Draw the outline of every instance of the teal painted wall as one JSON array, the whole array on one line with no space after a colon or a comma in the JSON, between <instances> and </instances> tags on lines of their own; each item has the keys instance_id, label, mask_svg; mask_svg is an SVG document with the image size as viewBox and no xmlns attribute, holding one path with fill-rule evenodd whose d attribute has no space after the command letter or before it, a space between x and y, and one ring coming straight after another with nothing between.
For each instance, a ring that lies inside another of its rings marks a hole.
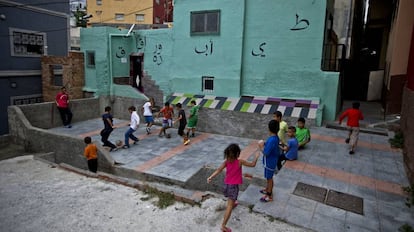
<instances>
[{"instance_id":1,"label":"teal painted wall","mask_svg":"<svg viewBox=\"0 0 414 232\"><path fill-rule=\"evenodd\" d=\"M175 92L186 92L198 94L202 94L202 76L214 76L214 91L211 95L222 96L227 96L240 97L240 84L243 36L244 1L224 0L195 1L193 0L180 0L175 2L174 9L174 22L173 33L174 43L173 47L174 63L171 72L171 89ZM220 35L210 35L190 36L190 19L192 11L202 11L205 10L220 10ZM197 53L196 50L200 52L207 51L204 53Z\"/></svg>"},{"instance_id":2,"label":"teal painted wall","mask_svg":"<svg viewBox=\"0 0 414 232\"><path fill-rule=\"evenodd\" d=\"M85 89L97 89L98 93L112 94L128 97L140 97L132 87L112 84L111 76L129 76L129 54L134 53L144 53L144 71L159 85L165 96L178 92L196 94L207 94L202 92L202 76L214 76L214 92L208 94L217 96L238 97L243 95L266 96L307 99L312 98L320 98L323 105L323 120L331 120L335 119L339 74L320 71L321 64L326 5L326 1L322 0L271 0L211 0L207 1L193 0L180 0L175 2L174 27L170 29L146 30L137 30L129 37L116 36L111 34L126 34L126 30L91 28L82 31L81 49L86 50L96 50L96 69L85 68L86 82ZM220 10L220 35L190 36L190 22L191 11ZM127 57L127 61L122 59L123 53Z\"/></svg>"},{"instance_id":3,"label":"teal painted wall","mask_svg":"<svg viewBox=\"0 0 414 232\"><path fill-rule=\"evenodd\" d=\"M149 75L152 80L156 81L157 85L162 89L165 95L172 92L171 85L172 80L171 72L174 71L173 65L175 57L179 56L179 54L175 54L173 57L172 49L174 41L172 35L172 29L159 29L155 30L143 30L135 31L135 39L136 51L144 53L144 71ZM145 85L144 88L145 91Z\"/></svg>"},{"instance_id":4,"label":"teal painted wall","mask_svg":"<svg viewBox=\"0 0 414 232\"><path fill-rule=\"evenodd\" d=\"M333 120L335 116L338 80L339 73L326 73L320 70L322 55L326 5L325 1L296 0L292 1L278 0L269 1L265 0L258 0L254 1L246 1L246 8L245 31L243 51L242 86L241 95L272 96L291 98L320 98L324 108L324 119Z\"/></svg>"},{"instance_id":5,"label":"teal painted wall","mask_svg":"<svg viewBox=\"0 0 414 232\"><path fill-rule=\"evenodd\" d=\"M129 77L130 62L129 58L130 54L136 51L135 44L135 40L134 36L126 37L128 30L121 30L109 27L95 27L91 28L82 28L81 33L81 51L85 52L85 83L84 90L86 91L95 92L95 96L108 95L114 95L124 97L129 97L141 99L146 97L132 87L127 85L117 85L113 83L112 78L115 77ZM95 67L89 67L87 64L87 60L86 51L95 51Z\"/></svg>"}]
</instances>

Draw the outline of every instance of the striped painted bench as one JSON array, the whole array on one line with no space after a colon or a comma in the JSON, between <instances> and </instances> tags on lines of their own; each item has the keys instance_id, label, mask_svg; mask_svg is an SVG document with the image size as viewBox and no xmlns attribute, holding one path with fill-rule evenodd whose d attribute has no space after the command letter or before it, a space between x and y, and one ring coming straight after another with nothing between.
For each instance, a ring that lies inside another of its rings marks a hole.
<instances>
[{"instance_id":1,"label":"striped painted bench","mask_svg":"<svg viewBox=\"0 0 414 232\"><path fill-rule=\"evenodd\" d=\"M174 93L169 97L167 101L174 105L180 103L186 106L190 105L190 101L194 100L202 107L214 109L226 110L244 112L266 114L273 114L276 110L281 111L284 117L292 117L297 118L301 117L309 119L316 119L320 103L319 99L306 100L304 99L293 99L269 97L249 96L243 96L239 98L223 97L208 95L199 95L180 93Z\"/></svg>"}]
</instances>

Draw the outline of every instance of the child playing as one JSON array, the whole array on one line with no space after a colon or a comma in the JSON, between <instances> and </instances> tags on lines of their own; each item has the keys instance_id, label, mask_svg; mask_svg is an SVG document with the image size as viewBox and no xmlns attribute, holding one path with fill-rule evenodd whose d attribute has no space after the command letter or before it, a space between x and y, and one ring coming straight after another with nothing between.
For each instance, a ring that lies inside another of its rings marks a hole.
<instances>
[{"instance_id":1,"label":"child playing","mask_svg":"<svg viewBox=\"0 0 414 232\"><path fill-rule=\"evenodd\" d=\"M87 145L84 150L84 156L86 157L89 171L96 173L97 171L98 166L97 153L97 149L96 145L92 143L91 137L88 136L84 138L85 145L86 143Z\"/></svg>"},{"instance_id":2,"label":"child playing","mask_svg":"<svg viewBox=\"0 0 414 232\"><path fill-rule=\"evenodd\" d=\"M273 188L273 177L276 167L279 156L280 156L279 141L277 134L279 130L279 123L275 120L271 120L268 125L269 133L270 135L265 143L263 140L259 141L259 148L263 154L264 176L267 182L266 188L259 192L265 195L259 200L263 202L268 202L273 200L273 196L272 192Z\"/></svg>"},{"instance_id":3,"label":"child playing","mask_svg":"<svg viewBox=\"0 0 414 232\"><path fill-rule=\"evenodd\" d=\"M115 128L113 124L113 117L111 114L111 108L112 107L108 106L106 107L105 108L105 112L102 116L102 118L104 125L104 129L100 132L101 138L102 143L103 141L103 146L105 146L110 147L110 151L116 151L118 148L112 143L108 140L109 137L114 128Z\"/></svg>"},{"instance_id":4,"label":"child playing","mask_svg":"<svg viewBox=\"0 0 414 232\"><path fill-rule=\"evenodd\" d=\"M349 154L354 154L355 149L357 145L360 127L359 129L359 120L363 120L363 115L361 111L359 110L360 104L359 102L356 102L352 103L352 108L348 109L340 115L339 122L340 125L345 117L348 117L347 124L349 132L348 137L345 141L346 143L350 143L351 148L350 149Z\"/></svg>"},{"instance_id":5,"label":"child playing","mask_svg":"<svg viewBox=\"0 0 414 232\"><path fill-rule=\"evenodd\" d=\"M226 175L224 180L225 184L224 194L228 199L227 205L223 221L221 226L221 230L225 232L232 231L226 225L231 215L233 209L236 205L237 197L238 199L239 186L242 182L242 166L255 167L260 154L256 152L255 158L253 162L249 162L245 160L239 158L241 152L240 147L236 144L230 144L224 151L224 156L225 160L220 166L207 180L208 183L211 183L212 179L222 172L225 167L226 169Z\"/></svg>"},{"instance_id":6,"label":"child playing","mask_svg":"<svg viewBox=\"0 0 414 232\"><path fill-rule=\"evenodd\" d=\"M138 128L140 123L140 119L136 111L136 109L134 106L130 106L128 109L129 113L131 114L130 121L130 125L128 129L125 133L124 136L125 144L123 147L124 149L128 149L130 147L129 142L130 137L134 142L133 143L133 144L137 144L139 140L138 138L133 135L133 134Z\"/></svg>"},{"instance_id":7,"label":"child playing","mask_svg":"<svg viewBox=\"0 0 414 232\"><path fill-rule=\"evenodd\" d=\"M183 141L184 145L188 145L190 141L186 135L184 135L184 130L187 123L185 112L182 108L182 104L181 103L177 103L176 105L178 112L178 118L173 122L175 123L179 121L180 123L178 129L178 133L182 138L183 136Z\"/></svg>"},{"instance_id":8,"label":"child playing","mask_svg":"<svg viewBox=\"0 0 414 232\"><path fill-rule=\"evenodd\" d=\"M287 144L288 145L284 145L280 148L286 153L282 153L279 158L277 164L278 169L280 170L282 167L282 161L287 160L296 160L298 157L298 150L299 144L295 136L296 128L292 126L290 126L288 127L288 131L287 133L289 138Z\"/></svg>"},{"instance_id":9,"label":"child playing","mask_svg":"<svg viewBox=\"0 0 414 232\"><path fill-rule=\"evenodd\" d=\"M298 141L299 145L299 149L303 149L307 143L309 143L311 140L310 130L309 129L305 127L305 119L302 117L300 117L297 122L296 133L296 138Z\"/></svg>"},{"instance_id":10,"label":"child playing","mask_svg":"<svg viewBox=\"0 0 414 232\"><path fill-rule=\"evenodd\" d=\"M155 104L154 98L151 97L148 102L145 103L142 108L142 112L145 119L146 124L147 122L146 129L147 134L150 134L151 132L151 127L153 124L154 123L153 116L152 108Z\"/></svg>"},{"instance_id":11,"label":"child playing","mask_svg":"<svg viewBox=\"0 0 414 232\"><path fill-rule=\"evenodd\" d=\"M282 119L282 113L280 111L276 111L273 116L274 120L278 121L279 123L279 127L278 136L281 144L285 145L286 143L286 137L285 135L288 130L288 124L284 121Z\"/></svg>"},{"instance_id":12,"label":"child playing","mask_svg":"<svg viewBox=\"0 0 414 232\"><path fill-rule=\"evenodd\" d=\"M162 127L159 133L159 137L162 137L162 134L167 135L166 132L167 129L171 127L172 127L172 120L174 113L173 107L171 107L169 102L166 102L163 108L159 112L157 117L160 117L161 112L163 114L163 118Z\"/></svg>"},{"instance_id":13,"label":"child playing","mask_svg":"<svg viewBox=\"0 0 414 232\"><path fill-rule=\"evenodd\" d=\"M194 137L195 135L195 131L197 124L198 120L198 116L199 106L196 105L196 101L192 99L191 104L192 107L190 111L189 119L187 127L187 137L189 137L189 133L191 129L192 132L191 137Z\"/></svg>"}]
</instances>

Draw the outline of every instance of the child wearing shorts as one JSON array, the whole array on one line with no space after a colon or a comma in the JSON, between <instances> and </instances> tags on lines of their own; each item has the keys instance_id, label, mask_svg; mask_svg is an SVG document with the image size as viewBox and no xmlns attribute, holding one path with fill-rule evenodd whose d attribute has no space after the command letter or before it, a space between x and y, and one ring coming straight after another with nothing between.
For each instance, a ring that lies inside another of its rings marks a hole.
<instances>
[{"instance_id":1,"label":"child wearing shorts","mask_svg":"<svg viewBox=\"0 0 414 232\"><path fill-rule=\"evenodd\" d=\"M211 183L212 179L222 172L225 167L226 171L226 175L224 180L225 186L224 191L224 195L228 198L227 205L223 221L221 226L221 230L225 232L232 231L226 225L231 215L233 208L237 205L237 201L239 189L239 185L242 184L242 166L255 167L260 154L256 152L255 158L253 162L249 162L245 160L239 158L241 150L237 144L230 144L224 151L224 156L225 160L220 166L207 180L208 183Z\"/></svg>"}]
</instances>

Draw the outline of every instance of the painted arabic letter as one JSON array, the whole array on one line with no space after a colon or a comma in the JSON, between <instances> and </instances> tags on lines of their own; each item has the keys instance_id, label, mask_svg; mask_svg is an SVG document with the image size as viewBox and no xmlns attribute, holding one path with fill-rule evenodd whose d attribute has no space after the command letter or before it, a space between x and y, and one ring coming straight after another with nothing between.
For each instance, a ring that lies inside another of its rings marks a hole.
<instances>
[{"instance_id":1,"label":"painted arabic letter","mask_svg":"<svg viewBox=\"0 0 414 232\"><path fill-rule=\"evenodd\" d=\"M310 24L309 21L310 20L304 19L299 20L299 16L300 15L296 14L296 23L294 27L289 30L295 31L298 30L303 30L309 27Z\"/></svg>"}]
</instances>

